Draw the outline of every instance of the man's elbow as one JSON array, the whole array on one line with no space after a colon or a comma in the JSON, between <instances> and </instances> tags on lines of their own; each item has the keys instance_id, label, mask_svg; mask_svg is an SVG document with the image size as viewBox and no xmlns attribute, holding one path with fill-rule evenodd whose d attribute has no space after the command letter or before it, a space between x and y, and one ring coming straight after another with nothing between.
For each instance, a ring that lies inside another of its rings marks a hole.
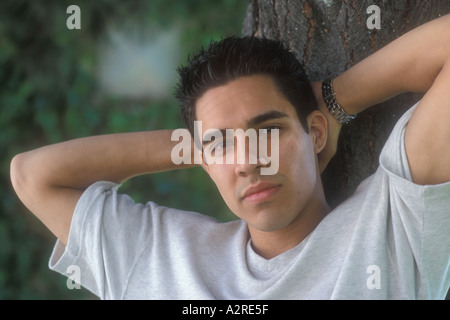
<instances>
[{"instance_id":1,"label":"man's elbow","mask_svg":"<svg viewBox=\"0 0 450 320\"><path fill-rule=\"evenodd\" d=\"M24 172L24 156L23 154L19 154L15 156L14 156L10 164L10 177L12 185L17 195L20 196L21 191L26 183L26 175Z\"/></svg>"},{"instance_id":2,"label":"man's elbow","mask_svg":"<svg viewBox=\"0 0 450 320\"><path fill-rule=\"evenodd\" d=\"M39 170L37 170L31 166L31 161L28 153L22 153L13 157L10 164L10 177L12 186L17 195L22 202L25 206L29 207L30 200L34 197L33 193L43 189L42 186L39 186Z\"/></svg>"}]
</instances>

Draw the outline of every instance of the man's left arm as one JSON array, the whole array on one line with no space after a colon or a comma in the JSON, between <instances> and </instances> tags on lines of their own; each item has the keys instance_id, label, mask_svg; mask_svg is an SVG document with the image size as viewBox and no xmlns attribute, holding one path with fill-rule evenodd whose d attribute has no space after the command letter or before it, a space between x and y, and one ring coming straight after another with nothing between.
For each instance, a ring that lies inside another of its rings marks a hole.
<instances>
[{"instance_id":1,"label":"man's left arm","mask_svg":"<svg viewBox=\"0 0 450 320\"><path fill-rule=\"evenodd\" d=\"M433 185L450 181L450 59L447 60L435 80L432 86L427 92L416 108L408 123L405 134L405 147L408 160L413 181L418 184L427 185Z\"/></svg>"},{"instance_id":2,"label":"man's left arm","mask_svg":"<svg viewBox=\"0 0 450 320\"><path fill-rule=\"evenodd\" d=\"M408 123L405 135L405 146L413 181L418 184L429 185L450 181L450 32L450 14L427 23L407 33L357 64L332 81L337 101L348 114L356 114L373 105L388 99L393 96L406 91L426 93L416 108ZM341 127L328 112L327 116L330 124L329 153L333 153ZM317 96L319 91L317 83L314 87ZM325 108L322 101L319 108Z\"/></svg>"}]
</instances>

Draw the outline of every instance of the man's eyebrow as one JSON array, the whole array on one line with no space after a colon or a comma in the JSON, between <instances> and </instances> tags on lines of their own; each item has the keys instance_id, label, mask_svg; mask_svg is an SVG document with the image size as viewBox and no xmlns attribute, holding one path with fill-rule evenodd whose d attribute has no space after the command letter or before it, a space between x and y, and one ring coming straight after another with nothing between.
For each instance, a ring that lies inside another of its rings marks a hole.
<instances>
[{"instance_id":1,"label":"man's eyebrow","mask_svg":"<svg viewBox=\"0 0 450 320\"><path fill-rule=\"evenodd\" d=\"M274 110L270 110L253 118L248 121L248 125L249 127L253 127L259 124L272 119L277 119L287 117L289 117L288 114L278 111ZM214 136L214 132L220 131L222 135L222 137L226 136L226 129L218 129L214 130L211 130L211 132L206 132L203 138L202 143L203 147L211 142L211 138Z\"/></svg>"},{"instance_id":2,"label":"man's eyebrow","mask_svg":"<svg viewBox=\"0 0 450 320\"><path fill-rule=\"evenodd\" d=\"M279 111L273 110L266 112L251 119L248 122L249 127L252 127L264 122L268 120L282 118L287 117L289 116L285 113Z\"/></svg>"}]
</instances>

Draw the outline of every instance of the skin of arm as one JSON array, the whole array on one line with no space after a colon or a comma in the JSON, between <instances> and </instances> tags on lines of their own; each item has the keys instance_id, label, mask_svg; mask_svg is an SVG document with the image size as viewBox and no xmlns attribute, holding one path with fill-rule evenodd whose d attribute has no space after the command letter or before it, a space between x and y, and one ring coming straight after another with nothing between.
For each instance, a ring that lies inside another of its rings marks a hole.
<instances>
[{"instance_id":1,"label":"skin of arm","mask_svg":"<svg viewBox=\"0 0 450 320\"><path fill-rule=\"evenodd\" d=\"M360 62L333 80L333 84L337 100L347 113L356 114L375 104L379 103L403 92L426 92L413 114L407 126L405 137L405 146L413 181L418 184L427 185L443 183L450 180L450 89L450 32L450 15L446 15L423 25L407 33ZM327 111L321 96L320 83L313 83L313 88L319 104L319 109L326 114L329 124L329 134L328 145L322 153L320 163L322 171L335 152L341 126Z\"/></svg>"},{"instance_id":2,"label":"skin of arm","mask_svg":"<svg viewBox=\"0 0 450 320\"><path fill-rule=\"evenodd\" d=\"M171 151L176 142L171 141L172 130L113 134L76 139L43 147L17 155L12 160L10 169L12 184L18 196L27 208L41 220L53 234L65 244L69 235L70 225L75 207L84 190L96 181L109 181L121 183L130 178L142 174L188 167L189 165L174 165L171 159Z\"/></svg>"}]
</instances>

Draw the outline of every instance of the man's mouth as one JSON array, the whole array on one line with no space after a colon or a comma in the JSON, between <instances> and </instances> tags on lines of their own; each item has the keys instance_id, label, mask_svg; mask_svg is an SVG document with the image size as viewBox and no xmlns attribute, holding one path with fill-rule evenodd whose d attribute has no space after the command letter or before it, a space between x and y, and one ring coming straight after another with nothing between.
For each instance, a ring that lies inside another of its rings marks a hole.
<instances>
[{"instance_id":1,"label":"man's mouth","mask_svg":"<svg viewBox=\"0 0 450 320\"><path fill-rule=\"evenodd\" d=\"M245 189L243 193L242 200L247 202L258 203L264 202L270 200L275 193L280 189L281 185L279 184L268 182L261 182L254 184Z\"/></svg>"}]
</instances>

